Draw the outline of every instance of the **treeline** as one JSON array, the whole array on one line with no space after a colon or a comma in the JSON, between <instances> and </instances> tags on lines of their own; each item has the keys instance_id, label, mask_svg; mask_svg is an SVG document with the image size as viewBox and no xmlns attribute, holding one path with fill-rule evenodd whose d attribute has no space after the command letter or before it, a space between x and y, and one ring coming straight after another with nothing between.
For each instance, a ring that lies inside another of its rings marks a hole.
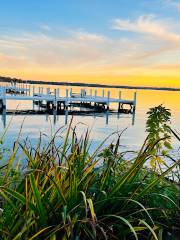
<instances>
[{"instance_id":1,"label":"treeline","mask_svg":"<svg viewBox=\"0 0 180 240\"><path fill-rule=\"evenodd\" d=\"M51 81L33 80L22 80L22 79L6 77L0 76L0 82L9 82L24 83L31 84L50 85L69 86L89 87L108 88L128 89L141 90L156 90L175 91L180 91L180 88L168 87L156 87L146 86L148 87L142 86L134 86L116 85L97 84L93 83L86 83L86 80L84 80L85 83L78 82L58 81Z\"/></svg>"}]
</instances>

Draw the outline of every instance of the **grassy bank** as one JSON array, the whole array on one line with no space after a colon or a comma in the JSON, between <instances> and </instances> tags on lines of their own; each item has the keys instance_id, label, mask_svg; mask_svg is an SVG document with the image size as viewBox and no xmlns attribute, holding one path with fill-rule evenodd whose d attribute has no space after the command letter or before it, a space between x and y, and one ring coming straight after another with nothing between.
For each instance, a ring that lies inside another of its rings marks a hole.
<instances>
[{"instance_id":1,"label":"grassy bank","mask_svg":"<svg viewBox=\"0 0 180 240\"><path fill-rule=\"evenodd\" d=\"M166 177L170 174L178 181L175 169L179 167L179 160L171 157L168 152L163 149L162 145L170 148L169 137L164 129L165 136L153 136L150 128L148 136L139 152L131 152L132 160L123 160L128 152L122 152L120 147L121 133L118 133L117 141L106 148L102 148L104 142L91 154L89 150L90 143L88 130L80 139L77 139L76 130L70 122L63 144L57 144L62 128L51 139L48 144L44 144L40 136L38 146L31 146L28 140L22 144L19 136L10 153L1 150L1 158L8 154L8 160L6 165L0 165L0 239L25 239L62 240L116 239L128 240L133 239L178 239L179 227L179 188L177 182L171 181ZM26 166L21 166L21 159L26 159ZM171 159L169 167L164 159ZM175 131L174 137L179 138ZM147 125L151 127L151 121Z\"/></svg>"}]
</instances>

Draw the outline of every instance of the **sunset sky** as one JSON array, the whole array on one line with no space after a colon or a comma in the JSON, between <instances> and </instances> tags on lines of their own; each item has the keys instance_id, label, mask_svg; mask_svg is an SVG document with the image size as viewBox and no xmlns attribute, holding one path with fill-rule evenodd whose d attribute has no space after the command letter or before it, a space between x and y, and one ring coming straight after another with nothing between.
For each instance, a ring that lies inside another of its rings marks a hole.
<instances>
[{"instance_id":1,"label":"sunset sky","mask_svg":"<svg viewBox=\"0 0 180 240\"><path fill-rule=\"evenodd\" d=\"M20 0L5 0L0 2L0 75L27 79L61 81L91 82L96 83L124 85L167 86L176 87L180 87L180 0L32 0L28 1Z\"/></svg>"}]
</instances>

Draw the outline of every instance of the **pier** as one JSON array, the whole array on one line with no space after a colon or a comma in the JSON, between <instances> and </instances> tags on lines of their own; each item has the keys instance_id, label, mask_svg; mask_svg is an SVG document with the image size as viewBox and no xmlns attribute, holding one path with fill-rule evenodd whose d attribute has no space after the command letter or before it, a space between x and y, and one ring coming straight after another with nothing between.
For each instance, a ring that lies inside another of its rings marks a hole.
<instances>
[{"instance_id":1,"label":"pier","mask_svg":"<svg viewBox=\"0 0 180 240\"><path fill-rule=\"evenodd\" d=\"M106 119L106 124L108 124L108 119L109 115L116 112L119 119L121 113L132 114L132 124L134 124L135 113L136 105L136 91L132 100L122 98L122 93L123 92L119 91L118 98L112 98L110 95L110 91L106 92L106 95L104 89L101 90L101 95L97 93L97 89L80 89L80 92L74 92L73 88L66 89L64 94L62 94L61 89L54 89L39 87L38 88L33 85L23 84L11 84L3 86L0 86L0 111L2 114L3 125L5 126L6 120L6 114L45 114L45 115L49 114L54 115L54 121L55 123L59 115L65 115L65 125L67 122L68 115L81 115L85 114L90 115L94 114L94 116L105 113ZM30 102L32 107L23 111L17 109L13 111L8 108L7 103L12 101L21 101L21 105L26 101ZM113 109L111 108L111 104L113 104ZM34 110L37 108L39 110Z\"/></svg>"},{"instance_id":2,"label":"pier","mask_svg":"<svg viewBox=\"0 0 180 240\"><path fill-rule=\"evenodd\" d=\"M67 109L72 106L76 106L88 108L92 109L98 109L104 111L109 109L111 104L117 104L117 111L120 112L131 113L135 111L136 105L136 91L134 94L134 98L130 100L123 99L120 91L118 98L112 98L110 95L110 91L108 91L106 97L103 89L101 96L97 95L97 90L91 91L93 90L88 91L84 89L81 89L80 93L74 93L72 87L70 90L66 88L66 93L64 97L60 93L60 89L54 89L52 92L50 88L46 88L40 87L35 90L35 87L26 85L27 86L0 86L0 110L7 109L6 104L7 101L13 101L17 100L22 101L32 101L33 105L35 104L39 106L48 110L55 109L53 110L59 111Z\"/></svg>"},{"instance_id":3,"label":"pier","mask_svg":"<svg viewBox=\"0 0 180 240\"><path fill-rule=\"evenodd\" d=\"M10 84L5 86L0 86L0 112L2 116L3 125L6 126L6 115L13 114L45 114L47 119L48 114L54 116L54 124L58 119L59 115L65 115L65 124L67 124L68 115L90 115L95 117L104 114L106 120L106 124L108 124L109 115L116 113L118 118L120 118L121 113L128 114L132 114L132 125L134 125L136 105L136 91L134 94L133 99L126 99L122 98L122 93L123 92L119 91L118 98L112 98L109 91L105 92L105 89L80 89L79 92L74 92L73 88L67 89L62 93L61 89L55 89L39 87L35 87L34 85L27 85L21 84L15 86ZM26 101L30 101L29 108L25 110L13 109L8 109L8 104L15 101L21 101L21 107ZM111 109L111 103L114 106ZM96 92L101 92L101 95Z\"/></svg>"}]
</instances>

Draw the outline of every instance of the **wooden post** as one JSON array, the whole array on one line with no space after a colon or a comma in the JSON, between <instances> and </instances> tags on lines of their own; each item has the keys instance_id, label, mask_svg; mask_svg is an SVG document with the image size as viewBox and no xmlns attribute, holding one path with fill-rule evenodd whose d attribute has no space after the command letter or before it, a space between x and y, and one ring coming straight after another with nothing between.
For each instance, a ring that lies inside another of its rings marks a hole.
<instances>
[{"instance_id":1,"label":"wooden post","mask_svg":"<svg viewBox=\"0 0 180 240\"><path fill-rule=\"evenodd\" d=\"M70 97L72 97L72 87L70 90Z\"/></svg>"},{"instance_id":2,"label":"wooden post","mask_svg":"<svg viewBox=\"0 0 180 240\"><path fill-rule=\"evenodd\" d=\"M47 95L50 95L50 88L47 88L46 91Z\"/></svg>"},{"instance_id":3,"label":"wooden post","mask_svg":"<svg viewBox=\"0 0 180 240\"><path fill-rule=\"evenodd\" d=\"M66 97L67 99L69 94L67 93L69 92L67 88L66 90Z\"/></svg>"},{"instance_id":4,"label":"wooden post","mask_svg":"<svg viewBox=\"0 0 180 240\"><path fill-rule=\"evenodd\" d=\"M3 127L6 128L6 109L3 109L2 114Z\"/></svg>"},{"instance_id":5,"label":"wooden post","mask_svg":"<svg viewBox=\"0 0 180 240\"><path fill-rule=\"evenodd\" d=\"M3 108L6 109L6 88L3 88L3 99L2 104L3 102Z\"/></svg>"},{"instance_id":6,"label":"wooden post","mask_svg":"<svg viewBox=\"0 0 180 240\"><path fill-rule=\"evenodd\" d=\"M68 109L66 107L65 114L65 125L67 125L68 121Z\"/></svg>"},{"instance_id":7,"label":"wooden post","mask_svg":"<svg viewBox=\"0 0 180 240\"><path fill-rule=\"evenodd\" d=\"M134 95L134 104L133 102L134 106L133 111L137 110L136 109L136 104L137 96L137 92L135 92Z\"/></svg>"},{"instance_id":8,"label":"wooden post","mask_svg":"<svg viewBox=\"0 0 180 240\"><path fill-rule=\"evenodd\" d=\"M35 88L33 84L33 97L35 93Z\"/></svg>"},{"instance_id":9,"label":"wooden post","mask_svg":"<svg viewBox=\"0 0 180 240\"><path fill-rule=\"evenodd\" d=\"M118 105L118 112L120 112L121 106L121 102L119 101ZM121 100L122 95L120 90L119 93L119 100L120 100Z\"/></svg>"},{"instance_id":10,"label":"wooden post","mask_svg":"<svg viewBox=\"0 0 180 240\"><path fill-rule=\"evenodd\" d=\"M118 108L118 112L120 112L121 108L121 103L119 101Z\"/></svg>"},{"instance_id":11,"label":"wooden post","mask_svg":"<svg viewBox=\"0 0 180 240\"><path fill-rule=\"evenodd\" d=\"M56 117L57 119L57 114L55 109L53 109L53 113L54 125L56 124L56 119L57 121Z\"/></svg>"},{"instance_id":12,"label":"wooden post","mask_svg":"<svg viewBox=\"0 0 180 240\"><path fill-rule=\"evenodd\" d=\"M106 125L108 125L109 121L109 110L107 110L106 115Z\"/></svg>"},{"instance_id":13,"label":"wooden post","mask_svg":"<svg viewBox=\"0 0 180 240\"><path fill-rule=\"evenodd\" d=\"M65 105L65 109L69 108L68 107L68 98L69 92L68 94L68 89L66 89L66 96Z\"/></svg>"},{"instance_id":14,"label":"wooden post","mask_svg":"<svg viewBox=\"0 0 180 240\"><path fill-rule=\"evenodd\" d=\"M59 97L60 92L59 88L56 90L56 95L58 99Z\"/></svg>"},{"instance_id":15,"label":"wooden post","mask_svg":"<svg viewBox=\"0 0 180 240\"><path fill-rule=\"evenodd\" d=\"M57 96L56 93L57 95L57 90L55 88L54 90L54 109L57 110Z\"/></svg>"},{"instance_id":16,"label":"wooden post","mask_svg":"<svg viewBox=\"0 0 180 240\"><path fill-rule=\"evenodd\" d=\"M105 92L103 88L102 92L102 96L104 99L104 97Z\"/></svg>"},{"instance_id":17,"label":"wooden post","mask_svg":"<svg viewBox=\"0 0 180 240\"><path fill-rule=\"evenodd\" d=\"M97 90L95 90L95 97L97 97Z\"/></svg>"},{"instance_id":18,"label":"wooden post","mask_svg":"<svg viewBox=\"0 0 180 240\"><path fill-rule=\"evenodd\" d=\"M109 110L109 105L110 95L110 91L108 91L107 100L107 110Z\"/></svg>"}]
</instances>

